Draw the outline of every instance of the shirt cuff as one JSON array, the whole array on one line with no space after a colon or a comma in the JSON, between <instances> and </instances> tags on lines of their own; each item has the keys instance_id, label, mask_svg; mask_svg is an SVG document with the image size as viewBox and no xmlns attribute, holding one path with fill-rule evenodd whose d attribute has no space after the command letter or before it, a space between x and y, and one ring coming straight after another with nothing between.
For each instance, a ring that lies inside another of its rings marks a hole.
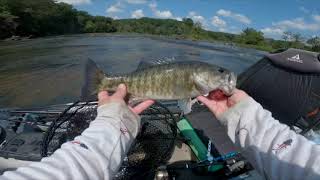
<instances>
[{"instance_id":1,"label":"shirt cuff","mask_svg":"<svg viewBox=\"0 0 320 180\"><path fill-rule=\"evenodd\" d=\"M250 97L247 97L239 102L235 105L222 114L218 119L224 126L236 126L239 122L241 116L244 111L245 113L245 109L247 109L254 105L256 103L254 99Z\"/></svg>"},{"instance_id":2,"label":"shirt cuff","mask_svg":"<svg viewBox=\"0 0 320 180\"><path fill-rule=\"evenodd\" d=\"M124 102L110 102L97 108L97 116L96 120L105 120L120 121L133 136L136 137L140 129L141 123L140 117L136 114L132 112Z\"/></svg>"}]
</instances>

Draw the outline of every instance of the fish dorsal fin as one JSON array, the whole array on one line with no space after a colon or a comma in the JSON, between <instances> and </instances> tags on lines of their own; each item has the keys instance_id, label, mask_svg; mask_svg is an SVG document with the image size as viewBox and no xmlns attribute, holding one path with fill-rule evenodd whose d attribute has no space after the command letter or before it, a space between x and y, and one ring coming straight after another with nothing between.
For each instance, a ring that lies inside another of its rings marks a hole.
<instances>
[{"instance_id":1,"label":"fish dorsal fin","mask_svg":"<svg viewBox=\"0 0 320 180\"><path fill-rule=\"evenodd\" d=\"M174 62L175 61L175 57L162 57L158 59L154 62L154 63L158 65L163 64L169 64Z\"/></svg>"},{"instance_id":2,"label":"fish dorsal fin","mask_svg":"<svg viewBox=\"0 0 320 180\"><path fill-rule=\"evenodd\" d=\"M175 58L174 57L170 58L165 57L163 58L159 58L155 60L147 61L144 60L140 61L139 66L138 64L137 70L139 70L154 66L160 65L173 63L175 60Z\"/></svg>"},{"instance_id":3,"label":"fish dorsal fin","mask_svg":"<svg viewBox=\"0 0 320 180\"><path fill-rule=\"evenodd\" d=\"M152 66L153 66L157 65L151 62L145 61L140 61L140 63L138 65L137 70L145 69Z\"/></svg>"}]
</instances>

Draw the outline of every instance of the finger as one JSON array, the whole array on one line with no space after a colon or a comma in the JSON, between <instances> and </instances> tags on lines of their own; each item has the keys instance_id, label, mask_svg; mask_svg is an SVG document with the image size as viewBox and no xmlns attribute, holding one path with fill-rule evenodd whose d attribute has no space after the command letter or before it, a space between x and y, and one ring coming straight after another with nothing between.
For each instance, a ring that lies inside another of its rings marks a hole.
<instances>
[{"instance_id":1,"label":"finger","mask_svg":"<svg viewBox=\"0 0 320 180\"><path fill-rule=\"evenodd\" d=\"M117 89L115 93L114 92L113 97L114 97L123 98L121 99L125 98L125 97L127 93L126 86L124 84L120 84Z\"/></svg>"},{"instance_id":2,"label":"finger","mask_svg":"<svg viewBox=\"0 0 320 180\"><path fill-rule=\"evenodd\" d=\"M201 96L200 96L196 98L198 99L198 100L208 107L209 110L217 117L218 110L217 101L208 99L208 98Z\"/></svg>"},{"instance_id":3,"label":"finger","mask_svg":"<svg viewBox=\"0 0 320 180\"><path fill-rule=\"evenodd\" d=\"M198 96L197 99L198 100L207 106L210 106L211 102L212 101L207 98L203 96Z\"/></svg>"},{"instance_id":4,"label":"finger","mask_svg":"<svg viewBox=\"0 0 320 180\"><path fill-rule=\"evenodd\" d=\"M98 99L99 101L108 99L109 97L108 92L106 91L102 91L98 93Z\"/></svg>"},{"instance_id":5,"label":"finger","mask_svg":"<svg viewBox=\"0 0 320 180\"><path fill-rule=\"evenodd\" d=\"M140 114L141 113L146 109L155 103L155 101L153 100L147 100L143 102L132 108L132 111L137 114Z\"/></svg>"}]
</instances>

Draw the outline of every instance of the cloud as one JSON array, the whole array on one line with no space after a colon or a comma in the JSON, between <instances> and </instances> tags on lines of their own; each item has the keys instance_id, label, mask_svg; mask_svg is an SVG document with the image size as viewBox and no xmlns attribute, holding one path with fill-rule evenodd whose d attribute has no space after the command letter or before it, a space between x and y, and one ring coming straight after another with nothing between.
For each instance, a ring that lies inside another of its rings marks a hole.
<instances>
[{"instance_id":1,"label":"cloud","mask_svg":"<svg viewBox=\"0 0 320 180\"><path fill-rule=\"evenodd\" d=\"M115 15L111 15L110 17L112 17L114 19L120 19L120 17Z\"/></svg>"},{"instance_id":2,"label":"cloud","mask_svg":"<svg viewBox=\"0 0 320 180\"><path fill-rule=\"evenodd\" d=\"M302 11L302 12L307 14L310 13L310 10L307 9L303 6L299 7L299 10Z\"/></svg>"},{"instance_id":3,"label":"cloud","mask_svg":"<svg viewBox=\"0 0 320 180\"><path fill-rule=\"evenodd\" d=\"M273 22L271 27L267 27L260 30L265 34L265 36L269 37L278 38L278 39L281 38L281 34L282 36L285 31L301 31L306 32L304 31L314 32L318 32L320 29L320 15L312 15L311 18L312 21L307 22L303 19L305 18L297 18L289 20L284 20L277 22Z\"/></svg>"},{"instance_id":4,"label":"cloud","mask_svg":"<svg viewBox=\"0 0 320 180\"><path fill-rule=\"evenodd\" d=\"M120 2L117 3L113 5L112 5L106 9L106 13L110 15L111 14L121 12L123 11L122 6Z\"/></svg>"},{"instance_id":5,"label":"cloud","mask_svg":"<svg viewBox=\"0 0 320 180\"><path fill-rule=\"evenodd\" d=\"M153 3L150 3L149 6L151 9L154 15L159 18L167 18L165 19L172 18L173 20L173 13L172 15L171 11L167 10L161 11L157 9L157 5L154 1Z\"/></svg>"},{"instance_id":6,"label":"cloud","mask_svg":"<svg viewBox=\"0 0 320 180\"><path fill-rule=\"evenodd\" d=\"M213 16L211 20L211 24L216 27L220 27L222 30L222 27L224 27L228 24L226 22L217 16Z\"/></svg>"},{"instance_id":7,"label":"cloud","mask_svg":"<svg viewBox=\"0 0 320 180\"><path fill-rule=\"evenodd\" d=\"M147 0L126 0L127 3L132 4L143 4L147 3Z\"/></svg>"},{"instance_id":8,"label":"cloud","mask_svg":"<svg viewBox=\"0 0 320 180\"><path fill-rule=\"evenodd\" d=\"M173 16L171 12L172 11L166 10L162 11L155 11L155 16L161 18L173 18Z\"/></svg>"},{"instance_id":9,"label":"cloud","mask_svg":"<svg viewBox=\"0 0 320 180\"><path fill-rule=\"evenodd\" d=\"M149 4L149 6L155 17L159 18L170 19L174 19L180 21L182 21L182 18L180 17L175 17L171 11L169 10L164 10L162 11L157 9L157 3L155 2L153 2Z\"/></svg>"},{"instance_id":10,"label":"cloud","mask_svg":"<svg viewBox=\"0 0 320 180\"><path fill-rule=\"evenodd\" d=\"M184 19L181 17L176 17L175 19L178 21L182 21Z\"/></svg>"},{"instance_id":11,"label":"cloud","mask_svg":"<svg viewBox=\"0 0 320 180\"><path fill-rule=\"evenodd\" d=\"M68 4L77 5L86 4L90 4L91 2L91 0L56 0L56 2L63 2Z\"/></svg>"},{"instance_id":12,"label":"cloud","mask_svg":"<svg viewBox=\"0 0 320 180\"><path fill-rule=\"evenodd\" d=\"M222 32L226 32L228 31L224 28L219 28L218 31Z\"/></svg>"},{"instance_id":13,"label":"cloud","mask_svg":"<svg viewBox=\"0 0 320 180\"><path fill-rule=\"evenodd\" d=\"M202 26L203 25L205 27L207 26L207 22L205 18L202 16L198 14L194 11L191 11L189 12L187 17L192 19L194 22L200 22Z\"/></svg>"},{"instance_id":14,"label":"cloud","mask_svg":"<svg viewBox=\"0 0 320 180\"><path fill-rule=\"evenodd\" d=\"M223 19L221 17L229 18L239 22L247 25L251 23L251 20L247 17L245 15L236 13L229 10L221 9L219 9L216 13L211 19L211 25L214 26L214 29L221 32L231 33L235 34L239 34L241 31L238 27L234 26L228 27L228 23Z\"/></svg>"},{"instance_id":15,"label":"cloud","mask_svg":"<svg viewBox=\"0 0 320 180\"><path fill-rule=\"evenodd\" d=\"M283 29L275 27L269 27L261 29L261 33L262 31L266 37L273 37L278 39L283 35L284 31Z\"/></svg>"},{"instance_id":16,"label":"cloud","mask_svg":"<svg viewBox=\"0 0 320 180\"><path fill-rule=\"evenodd\" d=\"M237 28L239 27L233 26L228 26L228 23L220 17L217 15L216 15L212 17L210 23L211 21L211 24L214 28L215 31L223 32L227 33L238 34L241 32L241 29ZM220 13L218 14L229 15L230 12L224 11L220 11Z\"/></svg>"},{"instance_id":17,"label":"cloud","mask_svg":"<svg viewBox=\"0 0 320 180\"><path fill-rule=\"evenodd\" d=\"M232 12L228 10L221 9L217 11L217 15L223 16L224 17L228 17L240 22L246 24L251 24L251 20L247 17L245 15Z\"/></svg>"},{"instance_id":18,"label":"cloud","mask_svg":"<svg viewBox=\"0 0 320 180\"><path fill-rule=\"evenodd\" d=\"M231 14L231 11L228 11L223 9L219 9L217 12L218 15L225 16L227 17L231 16L232 12Z\"/></svg>"},{"instance_id":19,"label":"cloud","mask_svg":"<svg viewBox=\"0 0 320 180\"><path fill-rule=\"evenodd\" d=\"M290 29L301 30L316 31L320 30L320 23L314 22L310 23L306 23L303 18L296 18L292 20L285 20L274 23L272 23L272 25L281 29L286 30ZM317 21L318 21L320 17L316 16L313 16L314 20Z\"/></svg>"},{"instance_id":20,"label":"cloud","mask_svg":"<svg viewBox=\"0 0 320 180\"><path fill-rule=\"evenodd\" d=\"M138 9L138 10L133 11L131 15L131 18L140 18L145 16L142 9Z\"/></svg>"},{"instance_id":21,"label":"cloud","mask_svg":"<svg viewBox=\"0 0 320 180\"><path fill-rule=\"evenodd\" d=\"M149 4L149 6L151 9L152 10L156 9L157 8L157 4L154 2L153 2Z\"/></svg>"},{"instance_id":22,"label":"cloud","mask_svg":"<svg viewBox=\"0 0 320 180\"><path fill-rule=\"evenodd\" d=\"M315 21L320 23L320 15L313 15L312 17Z\"/></svg>"},{"instance_id":23,"label":"cloud","mask_svg":"<svg viewBox=\"0 0 320 180\"><path fill-rule=\"evenodd\" d=\"M201 23L202 27L206 30L209 30L209 27L206 19L202 16L198 14L194 11L191 11L189 12L187 17L190 18L195 22L197 22Z\"/></svg>"},{"instance_id":24,"label":"cloud","mask_svg":"<svg viewBox=\"0 0 320 180\"><path fill-rule=\"evenodd\" d=\"M202 23L203 24L205 20L205 18L203 16L199 15L195 12L193 11L191 11L189 12L187 17L191 18L193 21Z\"/></svg>"}]
</instances>

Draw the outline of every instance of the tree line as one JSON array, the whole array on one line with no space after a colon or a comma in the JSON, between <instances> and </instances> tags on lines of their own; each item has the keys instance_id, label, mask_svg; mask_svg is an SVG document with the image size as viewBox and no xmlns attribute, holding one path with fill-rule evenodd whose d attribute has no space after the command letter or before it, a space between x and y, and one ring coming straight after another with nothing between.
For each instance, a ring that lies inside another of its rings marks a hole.
<instances>
[{"instance_id":1,"label":"tree line","mask_svg":"<svg viewBox=\"0 0 320 180\"><path fill-rule=\"evenodd\" d=\"M252 28L245 28L240 35L221 32L216 32L205 30L199 22L195 22L189 18L185 18L181 21L170 19L156 19L152 18L128 19L115 20L109 17L99 16L93 16L84 11L77 10L70 5L65 3L58 3L53 0L0 0L0 39L4 39L12 36L35 37L53 35L81 33L135 33L159 35L172 36L179 39L206 40L207 41L221 41L259 49L269 51L291 47L316 51L320 52L320 37L315 37L307 39L297 33L287 32L284 33L282 40L277 40L265 38L263 33Z\"/></svg>"}]
</instances>

